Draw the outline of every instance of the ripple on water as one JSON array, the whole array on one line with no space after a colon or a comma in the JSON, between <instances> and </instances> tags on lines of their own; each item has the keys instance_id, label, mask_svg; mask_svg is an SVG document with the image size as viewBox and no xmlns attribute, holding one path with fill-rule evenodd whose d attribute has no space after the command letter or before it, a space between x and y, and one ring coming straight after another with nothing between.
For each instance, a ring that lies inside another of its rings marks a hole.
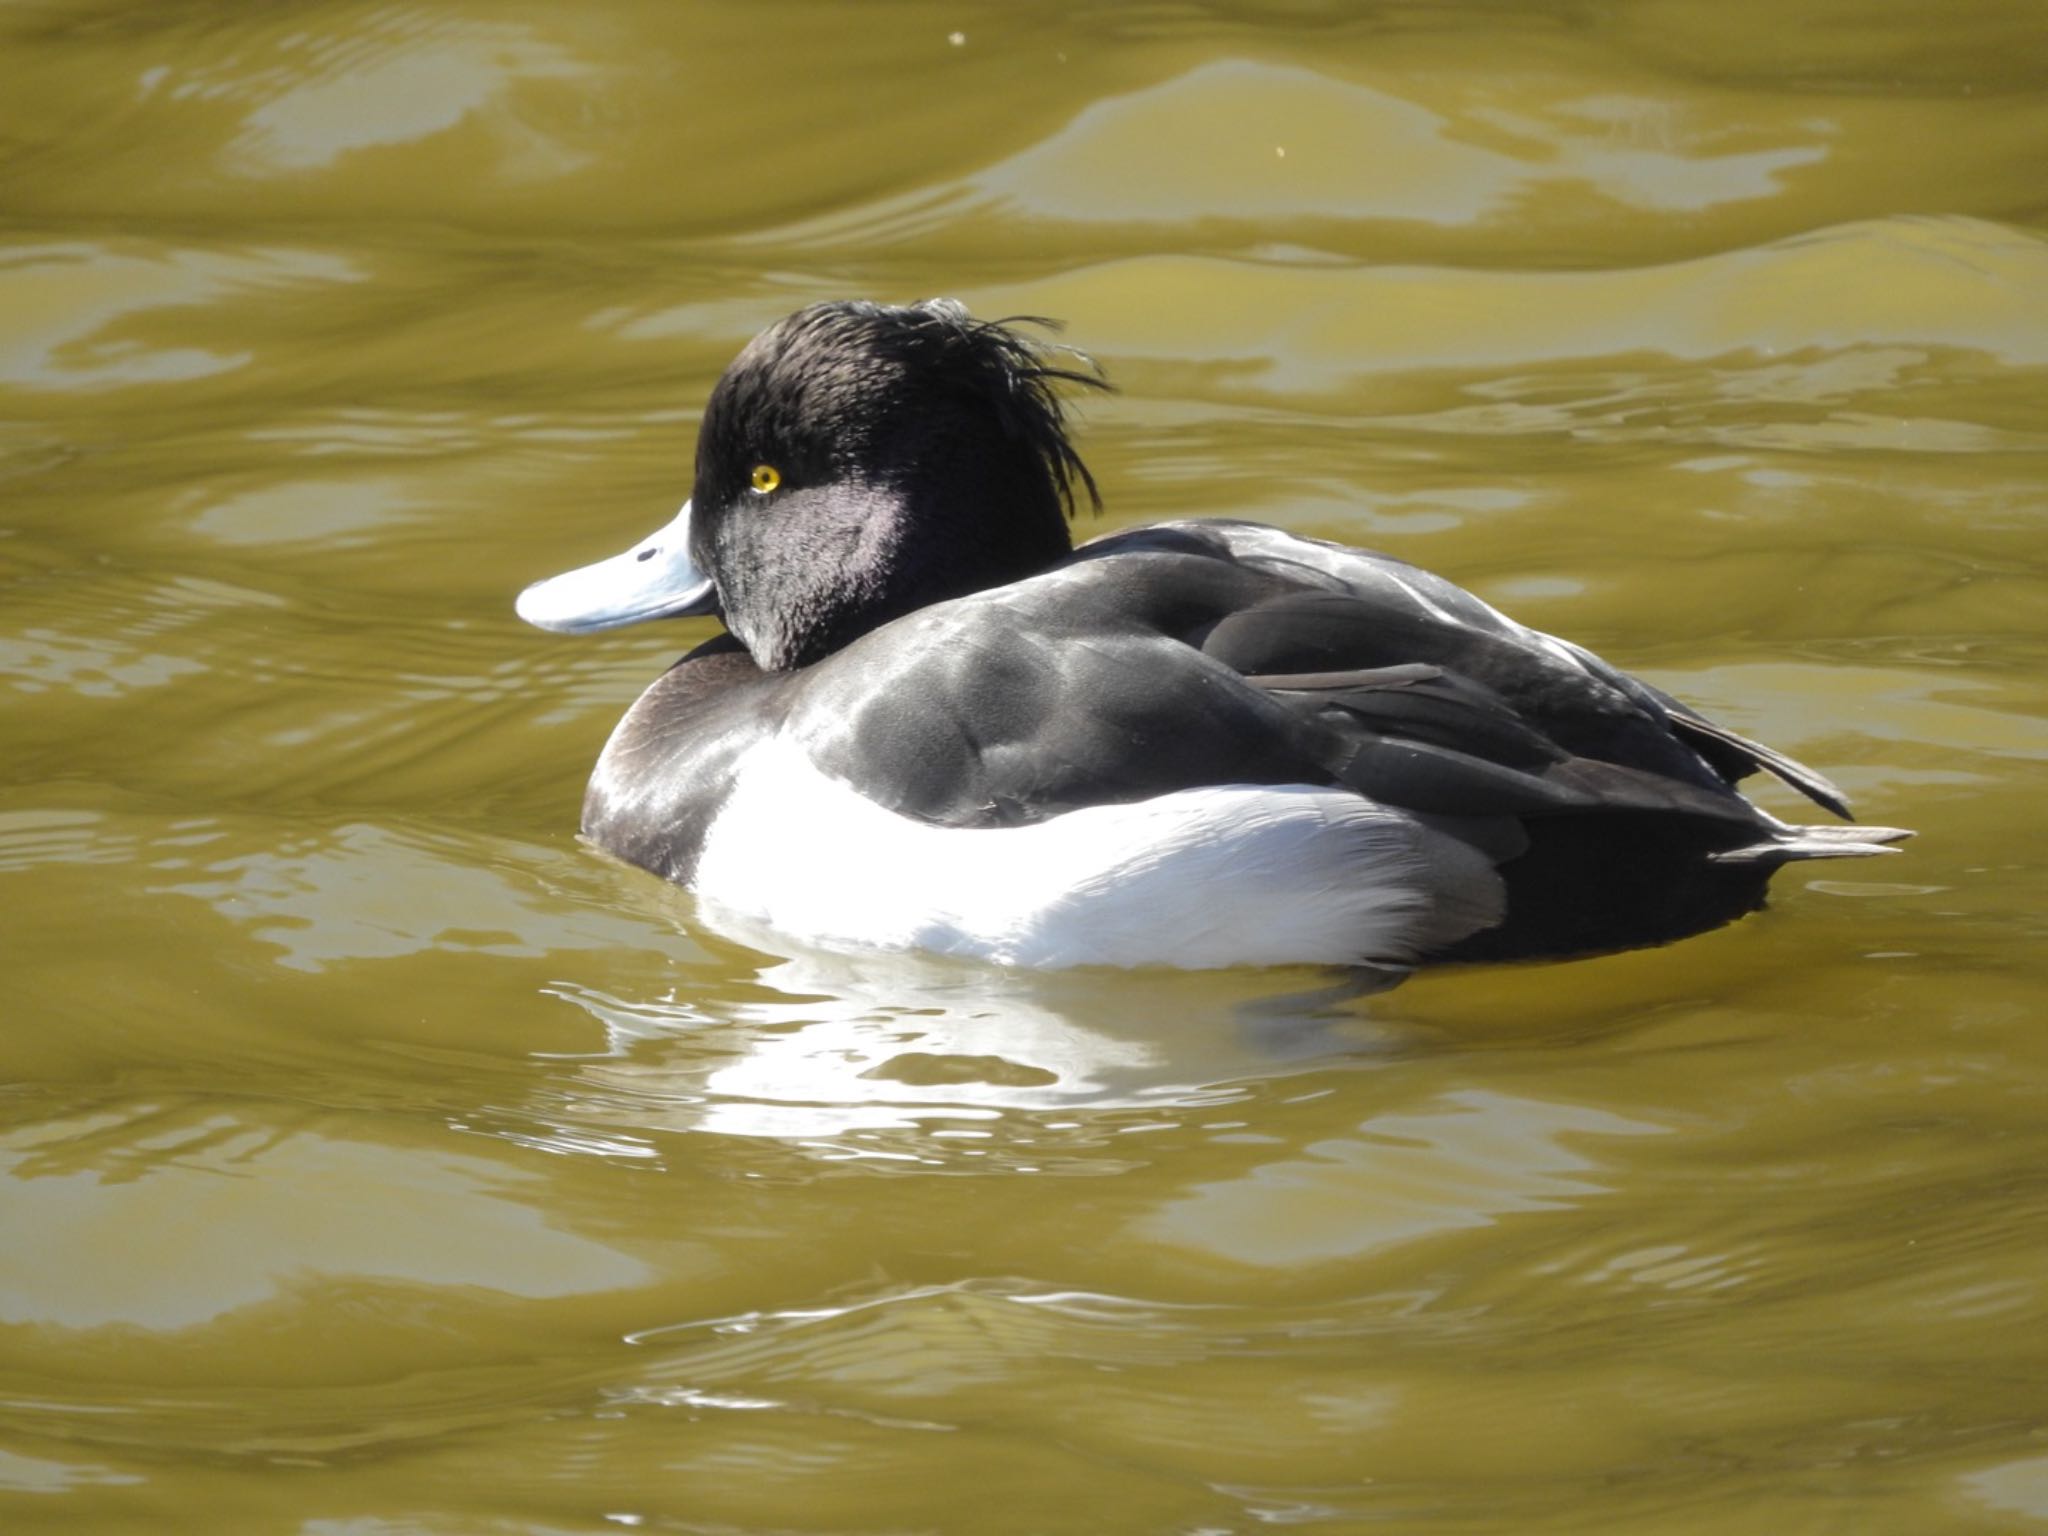
<instances>
[{"instance_id":1,"label":"ripple on water","mask_svg":"<svg viewBox=\"0 0 2048 1536\"><path fill-rule=\"evenodd\" d=\"M998 208L1037 218L1181 223L1195 210L1209 219L1380 219L1458 225L1494 220L1547 184L1571 183L1629 208L1694 211L1778 194L1783 172L1827 158L1831 133L1813 120L1781 125L1781 142L1760 148L1721 149L1676 111L1620 95L1559 104L1546 119L1497 108L1472 113L1490 130L1484 143L1454 130L1452 118L1411 98L1429 87L1412 78L1387 91L1300 67L1224 58L1155 86L1092 104L1054 135L968 183ZM1358 153L1332 153L1340 145L1362 146Z\"/></svg>"},{"instance_id":2,"label":"ripple on water","mask_svg":"<svg viewBox=\"0 0 2048 1536\"><path fill-rule=\"evenodd\" d=\"M1583 1147L1579 1138L1658 1135L1669 1128L1582 1106L1467 1090L1418 1108L1379 1116L1359 1124L1354 1135L1316 1141L1301 1156L1248 1158L1246 1167L1228 1179L1206 1182L1163 1203L1143 1224L1143 1238L1237 1264L1286 1268L1354 1258L1385 1247L1460 1228L1490 1225L1506 1214L1580 1206L1603 1195L1599 1160Z\"/></svg>"},{"instance_id":3,"label":"ripple on water","mask_svg":"<svg viewBox=\"0 0 2048 1536\"><path fill-rule=\"evenodd\" d=\"M1434 369L1526 372L1529 364L1640 354L1692 360L1866 348L1952 347L1978 352L2011 367L2048 365L2048 322L2029 298L2048 274L2048 240L2029 232L1975 220L1902 217L1835 228L1668 264L1592 272L1492 271L1377 265L1283 269L1211 256L1140 256L997 290L985 298L997 311L1061 315L1093 351L1115 358L1238 363L1247 393L1313 396L1383 372ZM1183 323L1190 309L1212 317L1197 339Z\"/></svg>"},{"instance_id":4,"label":"ripple on water","mask_svg":"<svg viewBox=\"0 0 2048 1536\"><path fill-rule=\"evenodd\" d=\"M651 1273L640 1260L567 1230L532 1197L540 1188L534 1176L487 1154L399 1147L380 1129L372 1139L352 1139L332 1117L273 1116L195 1101L135 1104L13 1128L0 1155L0 1204L10 1229L42 1233L32 1252L17 1252L0 1291L0 1324L78 1330L126 1326L162 1333L190 1328L285 1299L311 1283L366 1282L403 1287L476 1286L514 1296L537 1298L640 1285ZM228 1209L241 1236L231 1245L214 1240ZM118 1255L139 1247L153 1256L147 1268L121 1263Z\"/></svg>"},{"instance_id":5,"label":"ripple on water","mask_svg":"<svg viewBox=\"0 0 2048 1536\"><path fill-rule=\"evenodd\" d=\"M1111 1168L1129 1160L1116 1141L1209 1120L1264 1082L1346 1059L1369 1064L1415 1047L1398 1023L1379 1025L1343 1011L1327 977L1314 972L1192 977L1167 973L1031 973L915 955L772 955L773 938L748 930L747 943L771 950L742 969L679 978L659 995L628 1000L583 983L561 980L547 989L603 1025L605 1053L577 1064L576 1114L602 1125L776 1139L819 1159L938 1167L984 1163L1022 1172ZM698 931L719 934L722 926L685 898L649 890Z\"/></svg>"},{"instance_id":6,"label":"ripple on water","mask_svg":"<svg viewBox=\"0 0 2048 1536\"><path fill-rule=\"evenodd\" d=\"M0 392L61 393L180 383L231 372L249 364L256 354L194 345L153 346L135 331L138 317L168 309L209 308L239 297L290 293L303 300L306 290L364 281L366 274L353 260L332 253L278 246L217 250L136 240L55 244L0 242L0 274L7 282L18 319L0 340Z\"/></svg>"}]
</instances>

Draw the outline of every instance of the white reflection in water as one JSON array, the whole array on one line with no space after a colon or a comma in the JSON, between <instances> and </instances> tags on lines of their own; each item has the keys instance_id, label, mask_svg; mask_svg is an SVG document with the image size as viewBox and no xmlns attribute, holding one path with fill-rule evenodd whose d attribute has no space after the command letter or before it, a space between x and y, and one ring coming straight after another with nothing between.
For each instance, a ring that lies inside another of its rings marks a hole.
<instances>
[{"instance_id":1,"label":"white reflection in water","mask_svg":"<svg viewBox=\"0 0 2048 1536\"><path fill-rule=\"evenodd\" d=\"M547 989L597 1018L606 1031L608 1057L584 1066L582 1081L605 1092L585 1112L673 1128L752 1136L821 1140L859 1131L926 1127L926 1137L975 1137L974 1127L1014 1110L1175 1108L1226 1102L1242 1094L1244 1081L1328 1061L1333 1053L1387 1049L1392 1033L1330 1007L1345 994L1341 979L1315 971L1213 973L1086 971L1044 973L915 954L810 954L765 958L751 978L693 998L681 987L656 1000L629 1000L568 980ZM755 948L775 941L750 933Z\"/></svg>"},{"instance_id":2,"label":"white reflection in water","mask_svg":"<svg viewBox=\"0 0 2048 1536\"><path fill-rule=\"evenodd\" d=\"M39 391L85 391L191 380L238 369L253 360L250 351L222 352L199 346L160 346L124 332L123 326L137 316L165 310L191 310L255 292L304 291L363 280L365 273L356 263L320 251L275 247L217 250L115 241L77 241L19 245L0 250L0 275L8 289L8 324L0 335L0 387Z\"/></svg>"},{"instance_id":3,"label":"white reflection in water","mask_svg":"<svg viewBox=\"0 0 2048 1536\"><path fill-rule=\"evenodd\" d=\"M950 186L922 188L775 232L789 242L901 236L960 215L962 204L1080 222L1179 224L1191 218L1397 220L1454 228L1498 220L1546 187L1584 188L1627 209L1691 212L1778 196L1786 173L1827 160L1835 128L1813 118L1731 130L1652 95L1613 94L1558 101L1541 114L1453 100L1429 102L1290 65L1236 58L1210 61L1162 83L1090 103L1057 133ZM1484 144L1461 118L1483 125ZM1763 134L1780 142L1750 147ZM1423 94L1411 80L1398 89Z\"/></svg>"},{"instance_id":4,"label":"white reflection in water","mask_svg":"<svg viewBox=\"0 0 2048 1536\"><path fill-rule=\"evenodd\" d=\"M351 478L281 480L244 490L212 502L190 521L192 531L227 544L273 544L317 541L331 549L360 543L370 530L404 519L415 511L419 493L401 476L368 475Z\"/></svg>"},{"instance_id":5,"label":"white reflection in water","mask_svg":"<svg viewBox=\"0 0 2048 1536\"><path fill-rule=\"evenodd\" d=\"M523 26L497 21L471 21L386 8L354 14L345 30L251 27L244 48L215 64L199 63L153 69L142 78L143 92L171 102L226 100L251 103L224 158L230 169L246 175L270 177L324 170L355 151L419 143L482 116L503 151L499 174L559 175L580 165L585 158L521 120L516 95L527 82L587 80L598 72L562 46Z\"/></svg>"},{"instance_id":6,"label":"white reflection in water","mask_svg":"<svg viewBox=\"0 0 2048 1536\"><path fill-rule=\"evenodd\" d=\"M1269 217L1307 214L1412 219L1439 224L1471 224L1499 210L1527 173L1515 158L1451 139L1443 115L1409 100L1293 67L1230 58L1208 63L1161 85L1090 104L1062 132L973 178L982 195L1041 216L1091 220L1181 220L1197 207L1213 216ZM1352 153L1330 154L1331 145L1358 146ZM1284 153L1287 139L1297 146L1293 164Z\"/></svg>"},{"instance_id":7,"label":"white reflection in water","mask_svg":"<svg viewBox=\"0 0 2048 1536\"><path fill-rule=\"evenodd\" d=\"M1429 1106L1376 1116L1360 1125L1356 1137L1333 1138L1303 1149L1305 1154L1262 1163L1231 1179L1202 1184L1162 1204L1142 1226L1149 1239L1250 1265L1277 1268L1349 1257L1441 1232L1488 1225L1505 1214L1573 1206L1604 1192L1599 1160L1576 1142L1578 1137L1659 1135L1669 1128L1593 1108L1476 1089L1451 1092Z\"/></svg>"},{"instance_id":8,"label":"white reflection in water","mask_svg":"<svg viewBox=\"0 0 2048 1536\"><path fill-rule=\"evenodd\" d=\"M1998 1510L2027 1517L2034 1521L2048 1522L2048 1455L2016 1460L1964 1475L1960 1480L1965 1495L1974 1501Z\"/></svg>"},{"instance_id":9,"label":"white reflection in water","mask_svg":"<svg viewBox=\"0 0 2048 1536\"><path fill-rule=\"evenodd\" d=\"M667 935L644 922L590 902L569 906L549 900L545 882L563 873L574 879L580 862L568 855L501 841L484 850L464 839L366 823L349 823L328 829L244 829L243 842L262 836L273 845L189 868L180 860L178 879L155 886L156 892L200 899L277 951L277 965L314 974L342 961L394 959L431 952L533 957L558 951L661 946ZM510 871L486 862L493 854L515 861Z\"/></svg>"},{"instance_id":10,"label":"white reflection in water","mask_svg":"<svg viewBox=\"0 0 2048 1536\"><path fill-rule=\"evenodd\" d=\"M108 1467L81 1462L49 1460L0 1449L0 1490L44 1495L61 1493L87 1486L141 1485L147 1480L138 1475L120 1472Z\"/></svg>"},{"instance_id":11,"label":"white reflection in water","mask_svg":"<svg viewBox=\"0 0 2048 1536\"><path fill-rule=\"evenodd\" d=\"M1219 256L1149 254L970 294L978 311L1061 315L1075 337L1128 372L1135 364L1197 362L1246 398L1299 397L1413 369L1453 369L1493 376L1645 354L1684 360L1726 360L1740 375L1749 359L1876 348L1884 367L1907 349L1951 349L1985 363L2032 366L2048 357L2048 310L2033 300L2048 269L2048 242L1979 219L1898 217L1834 226L1804 235L1664 264L1611 271L1456 271L1424 264L1378 264L1331 269L1256 265ZM1524 419L1521 400L1482 401L1467 417L1376 415L1376 427L1467 432L1544 430L1560 408L1540 399ZM1838 390L1865 376L1854 368L1803 379L1798 368L1765 380L1763 390ZM1871 411L1891 417L1896 404L1863 386ZM2033 436L2001 433L1980 443L2032 444ZM1185 315L1198 308L1206 318L1192 342ZM1678 382L1680 396L1698 393L1697 378ZM1958 434L1929 429L1949 449Z\"/></svg>"},{"instance_id":12,"label":"white reflection in water","mask_svg":"<svg viewBox=\"0 0 2048 1536\"><path fill-rule=\"evenodd\" d=\"M0 1230L38 1237L14 1244L0 1272L0 1324L86 1329L113 1325L163 1331L197 1326L325 1280L470 1289L540 1299L644 1284L650 1272L638 1258L561 1227L542 1197L543 1177L504 1160L304 1128L254 1108L231 1110L196 1101L125 1108L17 1127L0 1139Z\"/></svg>"}]
</instances>

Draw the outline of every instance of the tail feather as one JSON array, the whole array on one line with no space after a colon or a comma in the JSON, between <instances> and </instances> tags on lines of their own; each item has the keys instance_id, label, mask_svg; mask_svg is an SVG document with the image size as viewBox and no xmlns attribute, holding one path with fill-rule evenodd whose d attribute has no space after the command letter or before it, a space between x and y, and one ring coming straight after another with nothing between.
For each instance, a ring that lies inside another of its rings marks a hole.
<instances>
[{"instance_id":1,"label":"tail feather","mask_svg":"<svg viewBox=\"0 0 2048 1536\"><path fill-rule=\"evenodd\" d=\"M1722 864L1775 864L1812 859L1861 857L1892 854L1902 851L1890 845L1914 836L1910 829L1853 825L1843 826L1819 825L1811 826L1787 826L1767 839L1708 855L1710 862Z\"/></svg>"},{"instance_id":2,"label":"tail feather","mask_svg":"<svg viewBox=\"0 0 2048 1536\"><path fill-rule=\"evenodd\" d=\"M1738 776L1749 767L1761 768L1845 821L1854 821L1845 793L1826 776L1788 756L1691 713L1681 706L1670 711L1670 723L1679 735L1725 770L1735 766ZM1866 841L1887 841L1892 839L1865 837Z\"/></svg>"}]
</instances>

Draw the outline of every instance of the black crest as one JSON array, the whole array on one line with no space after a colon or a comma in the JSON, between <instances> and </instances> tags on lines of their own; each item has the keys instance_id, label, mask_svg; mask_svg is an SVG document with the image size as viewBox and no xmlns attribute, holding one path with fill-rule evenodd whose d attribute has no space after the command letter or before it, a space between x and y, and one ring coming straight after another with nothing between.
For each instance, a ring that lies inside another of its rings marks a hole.
<instances>
[{"instance_id":1,"label":"black crest","mask_svg":"<svg viewBox=\"0 0 2048 1536\"><path fill-rule=\"evenodd\" d=\"M1057 333L1059 322L1030 315L980 321L955 299L930 299L903 307L860 301L828 302L802 309L761 333L734 361L706 413L705 435L736 464L753 449L810 439L816 456L841 468L873 466L890 458L884 441L911 430L932 436L944 431L949 417L964 410L984 410L1044 478L1046 491L1068 517L1074 512L1078 486L1093 510L1101 510L1097 486L1069 436L1068 413L1060 385L1108 389L1094 361L1078 350L1030 335L1019 326ZM759 444L723 440L740 425L764 436Z\"/></svg>"}]
</instances>

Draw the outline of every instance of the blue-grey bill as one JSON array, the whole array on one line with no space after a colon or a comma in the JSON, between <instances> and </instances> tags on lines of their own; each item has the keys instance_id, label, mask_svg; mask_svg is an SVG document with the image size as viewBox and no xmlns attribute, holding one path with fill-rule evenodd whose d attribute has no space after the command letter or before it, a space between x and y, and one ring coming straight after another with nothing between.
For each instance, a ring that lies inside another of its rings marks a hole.
<instances>
[{"instance_id":1,"label":"blue-grey bill","mask_svg":"<svg viewBox=\"0 0 2048 1536\"><path fill-rule=\"evenodd\" d=\"M719 604L713 583L696 568L689 555L690 504L686 502L673 520L649 538L619 555L535 583L522 591L514 604L519 617L538 627L560 633L589 633L653 619L716 613Z\"/></svg>"}]
</instances>

